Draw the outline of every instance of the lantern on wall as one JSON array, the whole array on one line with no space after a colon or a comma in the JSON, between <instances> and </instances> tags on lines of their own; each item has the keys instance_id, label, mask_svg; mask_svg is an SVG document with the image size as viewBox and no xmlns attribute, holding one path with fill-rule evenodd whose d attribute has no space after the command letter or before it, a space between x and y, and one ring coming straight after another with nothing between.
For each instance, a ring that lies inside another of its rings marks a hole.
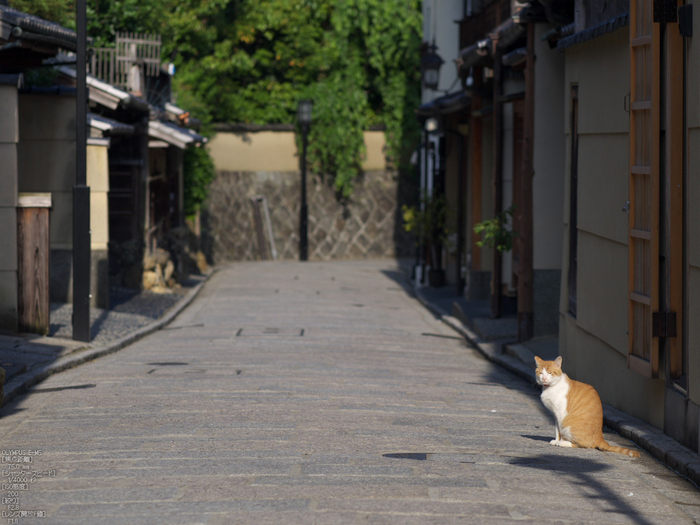
<instances>
[{"instance_id":1,"label":"lantern on wall","mask_svg":"<svg viewBox=\"0 0 700 525\"><path fill-rule=\"evenodd\" d=\"M442 58L436 53L437 47L434 43L427 46L427 52L424 53L421 58L421 74L423 86L427 89L436 90L439 83L439 72L441 67L444 62Z\"/></svg>"}]
</instances>

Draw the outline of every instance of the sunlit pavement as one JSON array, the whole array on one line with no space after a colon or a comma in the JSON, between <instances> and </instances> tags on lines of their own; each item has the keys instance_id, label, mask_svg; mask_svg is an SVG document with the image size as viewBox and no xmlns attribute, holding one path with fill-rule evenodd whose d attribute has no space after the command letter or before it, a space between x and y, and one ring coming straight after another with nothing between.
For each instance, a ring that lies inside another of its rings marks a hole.
<instances>
[{"instance_id":1,"label":"sunlit pavement","mask_svg":"<svg viewBox=\"0 0 700 525\"><path fill-rule=\"evenodd\" d=\"M643 452L639 460L593 450L563 449L549 445L554 429L540 402L536 388L484 359L412 297L407 277L392 260L317 263L273 262L235 264L216 273L191 305L170 326L123 350L51 377L1 410L0 429L3 457L30 457L31 464L11 459L2 464L4 499L16 491L20 511L46 512L45 519L19 517L19 523L69 524L389 523L414 524L533 522L642 523L691 523L700 517L700 491ZM631 446L624 438L608 433L609 442ZM21 487L15 491L5 490L14 478Z\"/></svg>"}]
</instances>

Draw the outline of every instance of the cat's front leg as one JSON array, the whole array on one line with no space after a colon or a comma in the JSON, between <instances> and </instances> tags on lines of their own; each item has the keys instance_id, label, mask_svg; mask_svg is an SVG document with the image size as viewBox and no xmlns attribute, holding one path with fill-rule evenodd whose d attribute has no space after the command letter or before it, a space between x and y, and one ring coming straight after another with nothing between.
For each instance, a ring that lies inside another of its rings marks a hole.
<instances>
[{"instance_id":1,"label":"cat's front leg","mask_svg":"<svg viewBox=\"0 0 700 525\"><path fill-rule=\"evenodd\" d=\"M559 445L559 444L561 440L561 436L560 434L558 425L555 424L555 439L550 441L550 444L555 445Z\"/></svg>"}]
</instances>

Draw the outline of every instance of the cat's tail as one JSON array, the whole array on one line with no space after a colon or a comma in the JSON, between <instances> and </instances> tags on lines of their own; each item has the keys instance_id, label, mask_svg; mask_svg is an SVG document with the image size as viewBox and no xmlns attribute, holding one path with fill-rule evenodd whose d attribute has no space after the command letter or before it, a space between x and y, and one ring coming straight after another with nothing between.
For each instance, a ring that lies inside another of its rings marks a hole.
<instances>
[{"instance_id":1,"label":"cat's tail","mask_svg":"<svg viewBox=\"0 0 700 525\"><path fill-rule=\"evenodd\" d=\"M639 457L640 455L638 451L623 447L617 446L612 446L603 439L602 438L595 448L599 450L608 452L612 452L633 457Z\"/></svg>"}]
</instances>

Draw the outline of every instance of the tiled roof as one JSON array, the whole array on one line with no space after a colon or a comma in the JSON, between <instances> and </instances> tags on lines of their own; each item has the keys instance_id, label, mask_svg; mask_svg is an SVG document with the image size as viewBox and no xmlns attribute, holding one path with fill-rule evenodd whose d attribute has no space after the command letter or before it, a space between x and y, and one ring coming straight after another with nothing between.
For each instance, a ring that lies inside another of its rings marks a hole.
<instances>
[{"instance_id":1,"label":"tiled roof","mask_svg":"<svg viewBox=\"0 0 700 525\"><path fill-rule=\"evenodd\" d=\"M616 17L610 19L597 25L561 39L557 44L557 49L562 51L574 45L589 41L595 38L615 31L629 24L629 13L625 13Z\"/></svg>"},{"instance_id":2,"label":"tiled roof","mask_svg":"<svg viewBox=\"0 0 700 525\"><path fill-rule=\"evenodd\" d=\"M57 44L65 45L65 47L74 49L77 41L77 33L58 24L41 18L37 16L22 12L8 6L0 4L0 21L13 26L18 27L25 31L53 38L57 40Z\"/></svg>"}]
</instances>

